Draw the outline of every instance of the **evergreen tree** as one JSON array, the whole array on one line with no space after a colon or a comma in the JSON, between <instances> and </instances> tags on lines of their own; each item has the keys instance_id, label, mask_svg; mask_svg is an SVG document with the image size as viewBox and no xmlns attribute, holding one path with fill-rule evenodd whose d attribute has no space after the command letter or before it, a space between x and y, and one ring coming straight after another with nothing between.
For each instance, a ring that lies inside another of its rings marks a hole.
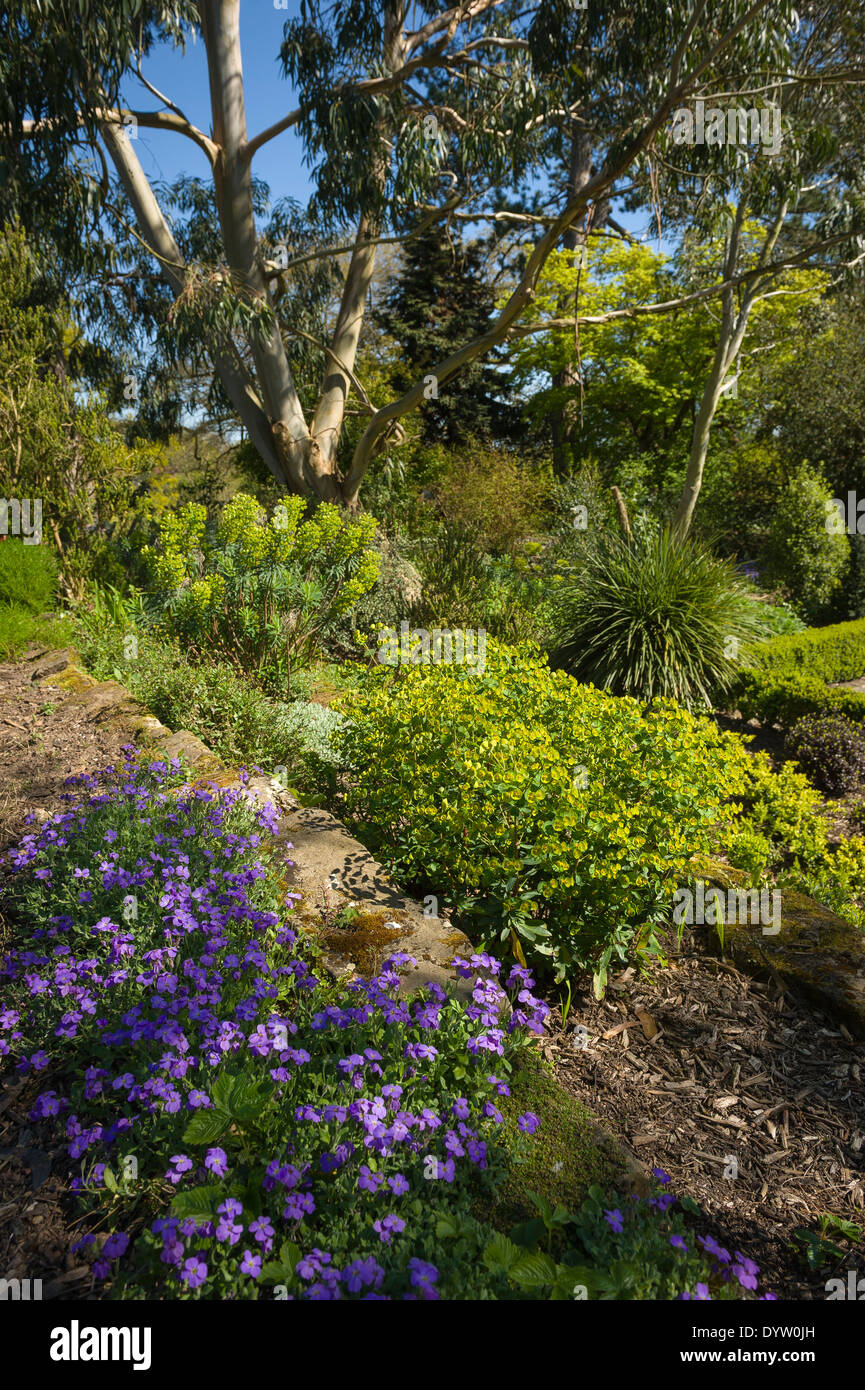
<instances>
[{"instance_id":1,"label":"evergreen tree","mask_svg":"<svg viewBox=\"0 0 865 1390\"><path fill-rule=\"evenodd\" d=\"M476 242L462 242L451 238L440 224L406 242L400 272L374 317L376 325L393 340L399 350L390 376L395 392L400 394L421 376L431 372L465 341L484 332L493 319L496 293L485 273L483 244ZM476 437L491 445L514 441L520 430L520 411L507 401L508 381L495 354L470 364L455 378L440 384L430 380L423 412L423 436L427 442L456 445Z\"/></svg>"}]
</instances>

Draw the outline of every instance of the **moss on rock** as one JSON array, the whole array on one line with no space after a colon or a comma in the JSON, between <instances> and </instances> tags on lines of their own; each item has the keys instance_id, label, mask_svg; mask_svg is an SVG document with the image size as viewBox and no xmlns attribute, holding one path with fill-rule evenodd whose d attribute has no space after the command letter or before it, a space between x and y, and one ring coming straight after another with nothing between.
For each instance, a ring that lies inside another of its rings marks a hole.
<instances>
[{"instance_id":1,"label":"moss on rock","mask_svg":"<svg viewBox=\"0 0 865 1390\"><path fill-rule=\"evenodd\" d=\"M648 1191L648 1179L636 1161L601 1126L593 1114L558 1083L551 1068L536 1054L527 1054L509 1081L511 1094L499 1104L504 1117L503 1136L512 1160L510 1171L494 1202L480 1215L504 1232L537 1214L528 1192L537 1192L553 1204L560 1203L573 1213L578 1209L591 1185ZM541 1123L533 1136L521 1142L517 1118L528 1110L537 1115Z\"/></svg>"}]
</instances>

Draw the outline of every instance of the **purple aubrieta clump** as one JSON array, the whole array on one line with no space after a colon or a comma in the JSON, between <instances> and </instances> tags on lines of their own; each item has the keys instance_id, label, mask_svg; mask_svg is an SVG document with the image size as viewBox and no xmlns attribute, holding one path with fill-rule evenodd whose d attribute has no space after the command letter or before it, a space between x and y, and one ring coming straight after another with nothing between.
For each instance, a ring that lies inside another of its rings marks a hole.
<instances>
[{"instance_id":1,"label":"purple aubrieta clump","mask_svg":"<svg viewBox=\"0 0 865 1390\"><path fill-rule=\"evenodd\" d=\"M473 986L467 1007L434 982L410 1000L400 994L401 969L415 960L396 951L373 977L351 981L337 1002L322 993L297 935L270 907L271 872L260 851L275 826L273 807L255 805L245 788L181 787L179 761L141 763L131 746L117 767L69 780L66 809L32 830L3 860L13 890L28 893L28 918L39 924L0 959L4 1004L0 1017L0 1050L19 1071L50 1072L53 1085L34 1098L32 1118L61 1125L70 1157L83 1165L72 1185L99 1209L107 1169L123 1173L124 1154L136 1153L144 1181L164 1182L178 1197L204 1186L224 1193L204 1218L158 1217L151 1227L157 1278L195 1290L219 1290L229 1268L247 1285L257 1281L286 1238L298 1242L316 1229L318 1185L349 1180L366 1246L340 1270L325 1254L309 1255L298 1276L310 1297L383 1297L384 1264L400 1248L396 1296L437 1297L438 1269L412 1252L411 1199L439 1181L441 1194L489 1165L489 1141L503 1116L494 1099L510 1095L506 1081L488 1072L491 1057L503 1057L522 1032L543 1028L547 1007L533 995L531 973L515 965L504 981L501 963L483 951L458 967ZM261 1107L279 1105L290 1119L281 1145L262 1156L258 1214L235 1195L246 1171L233 1129L220 1131L223 1079L241 1075L261 1090ZM126 1233L114 1233L100 1250L96 1274L111 1277L119 1261L140 1260ZM456 1093L448 1077L455 1055L469 1071ZM207 1142L196 1144L190 1126L210 1116ZM518 1122L531 1135L538 1118L527 1112ZM505 1022L506 989L514 994L515 1013ZM57 1059L73 1059L65 1077L56 1070Z\"/></svg>"}]
</instances>

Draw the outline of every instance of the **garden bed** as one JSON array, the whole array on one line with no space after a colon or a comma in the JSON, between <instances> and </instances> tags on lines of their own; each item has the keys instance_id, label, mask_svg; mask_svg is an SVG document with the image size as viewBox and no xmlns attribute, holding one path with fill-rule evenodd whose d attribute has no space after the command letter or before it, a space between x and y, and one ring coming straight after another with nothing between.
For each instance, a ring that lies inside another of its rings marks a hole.
<instances>
[{"instance_id":1,"label":"garden bed","mask_svg":"<svg viewBox=\"0 0 865 1390\"><path fill-rule=\"evenodd\" d=\"M587 991L574 1000L563 1029L560 1010L554 1010L547 1050L560 1083L582 1102L604 1114L605 1122L632 1148L646 1167L660 1166L671 1175L674 1190L697 1200L729 1247L747 1248L778 1297L823 1300L826 1280L851 1262L835 1259L812 1271L791 1246L791 1234L799 1226L816 1231L824 1213L858 1225L860 1236L856 1257L861 1263L865 1136L865 1087L861 1073L861 1049L841 1027L770 975L758 981L705 953L701 941L693 940L685 953L671 952L671 966L649 981L629 970L614 981L607 998L598 1004ZM730 1154L738 1160L738 1178L724 1178Z\"/></svg>"}]
</instances>

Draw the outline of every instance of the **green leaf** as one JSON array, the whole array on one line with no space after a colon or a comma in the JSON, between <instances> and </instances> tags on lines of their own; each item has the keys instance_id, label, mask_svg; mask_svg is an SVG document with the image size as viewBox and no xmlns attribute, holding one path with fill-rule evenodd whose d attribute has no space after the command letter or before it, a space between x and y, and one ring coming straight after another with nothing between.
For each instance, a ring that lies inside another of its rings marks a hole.
<instances>
[{"instance_id":1,"label":"green leaf","mask_svg":"<svg viewBox=\"0 0 865 1390\"><path fill-rule=\"evenodd\" d=\"M183 1136L183 1143L191 1146L213 1144L224 1135L231 1123L231 1117L223 1111L216 1109L198 1109L184 1131Z\"/></svg>"},{"instance_id":2,"label":"green leaf","mask_svg":"<svg viewBox=\"0 0 865 1390\"><path fill-rule=\"evenodd\" d=\"M524 1288L538 1288L546 1285L553 1286L557 1279L557 1265L547 1254L529 1252L521 1255L519 1259L509 1270L509 1278Z\"/></svg>"},{"instance_id":3,"label":"green leaf","mask_svg":"<svg viewBox=\"0 0 865 1390\"><path fill-rule=\"evenodd\" d=\"M212 1183L188 1189L177 1194L172 1201L171 1208L173 1214L181 1219L189 1218L210 1219L216 1215L218 1205L225 1197L225 1191L222 1185Z\"/></svg>"},{"instance_id":4,"label":"green leaf","mask_svg":"<svg viewBox=\"0 0 865 1390\"><path fill-rule=\"evenodd\" d=\"M524 1252L514 1243L501 1233L496 1233L492 1240L486 1246L484 1252L484 1262L491 1271L501 1271L507 1274L523 1256Z\"/></svg>"}]
</instances>

